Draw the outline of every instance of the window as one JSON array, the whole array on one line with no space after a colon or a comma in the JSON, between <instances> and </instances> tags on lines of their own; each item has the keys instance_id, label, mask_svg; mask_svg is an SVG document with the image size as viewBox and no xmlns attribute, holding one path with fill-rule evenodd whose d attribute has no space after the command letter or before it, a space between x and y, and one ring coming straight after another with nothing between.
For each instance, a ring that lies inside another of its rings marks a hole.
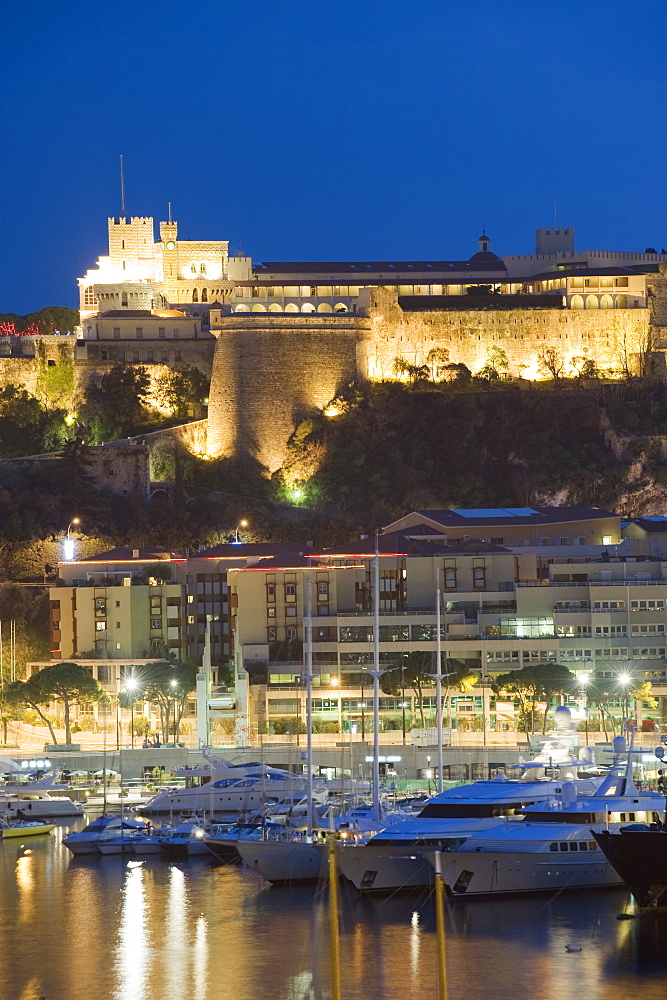
<instances>
[{"instance_id":1,"label":"window","mask_svg":"<svg viewBox=\"0 0 667 1000\"><path fill-rule=\"evenodd\" d=\"M288 627L286 630L286 634L288 639L297 639L297 629L294 627Z\"/></svg>"},{"instance_id":2,"label":"window","mask_svg":"<svg viewBox=\"0 0 667 1000\"><path fill-rule=\"evenodd\" d=\"M165 339L166 335L166 329L163 327L159 327L158 330L158 339L162 340Z\"/></svg>"},{"instance_id":3,"label":"window","mask_svg":"<svg viewBox=\"0 0 667 1000\"><path fill-rule=\"evenodd\" d=\"M143 339L143 328L139 327L137 327L135 332L136 334L136 339Z\"/></svg>"},{"instance_id":4,"label":"window","mask_svg":"<svg viewBox=\"0 0 667 1000\"><path fill-rule=\"evenodd\" d=\"M276 608L274 607L268 607L267 610L267 618L272 619L276 617Z\"/></svg>"},{"instance_id":5,"label":"window","mask_svg":"<svg viewBox=\"0 0 667 1000\"><path fill-rule=\"evenodd\" d=\"M108 683L112 680L110 674L111 670L110 666L102 664L97 666L97 678L100 683Z\"/></svg>"},{"instance_id":6,"label":"window","mask_svg":"<svg viewBox=\"0 0 667 1000\"><path fill-rule=\"evenodd\" d=\"M631 603L631 611L662 609L664 608L664 600L633 600Z\"/></svg>"},{"instance_id":7,"label":"window","mask_svg":"<svg viewBox=\"0 0 667 1000\"><path fill-rule=\"evenodd\" d=\"M595 626L595 635L598 636L604 635L613 637L616 636L623 636L627 635L627 627L624 625L610 626L604 625L604 626ZM648 633L634 633L635 628L641 626L633 626L633 634L650 634Z\"/></svg>"},{"instance_id":8,"label":"window","mask_svg":"<svg viewBox=\"0 0 667 1000\"><path fill-rule=\"evenodd\" d=\"M95 622L95 627L96 631L106 631L107 625L106 620L102 619Z\"/></svg>"},{"instance_id":9,"label":"window","mask_svg":"<svg viewBox=\"0 0 667 1000\"><path fill-rule=\"evenodd\" d=\"M113 328L113 339L116 340L120 340L121 331L120 328Z\"/></svg>"},{"instance_id":10,"label":"window","mask_svg":"<svg viewBox=\"0 0 667 1000\"><path fill-rule=\"evenodd\" d=\"M269 642L276 641L277 631L275 627L267 628L267 638Z\"/></svg>"},{"instance_id":11,"label":"window","mask_svg":"<svg viewBox=\"0 0 667 1000\"><path fill-rule=\"evenodd\" d=\"M296 601L296 584L285 584L285 598L286 602L292 602Z\"/></svg>"},{"instance_id":12,"label":"window","mask_svg":"<svg viewBox=\"0 0 667 1000\"><path fill-rule=\"evenodd\" d=\"M492 544L501 545L505 544L504 543L504 538L502 537L492 537L490 540Z\"/></svg>"},{"instance_id":13,"label":"window","mask_svg":"<svg viewBox=\"0 0 667 1000\"><path fill-rule=\"evenodd\" d=\"M594 610L607 610L611 611L624 609L626 605L624 600L617 601L613 600L611 601L594 601L593 606Z\"/></svg>"},{"instance_id":14,"label":"window","mask_svg":"<svg viewBox=\"0 0 667 1000\"><path fill-rule=\"evenodd\" d=\"M486 581L485 566L473 566L473 585L474 589L485 589Z\"/></svg>"},{"instance_id":15,"label":"window","mask_svg":"<svg viewBox=\"0 0 667 1000\"><path fill-rule=\"evenodd\" d=\"M157 619L153 618L152 620L151 618L151 629L155 630L157 629L161 629L162 624L161 619Z\"/></svg>"},{"instance_id":16,"label":"window","mask_svg":"<svg viewBox=\"0 0 667 1000\"><path fill-rule=\"evenodd\" d=\"M181 352L180 350L176 350L174 356L175 362L180 362L181 360Z\"/></svg>"},{"instance_id":17,"label":"window","mask_svg":"<svg viewBox=\"0 0 667 1000\"><path fill-rule=\"evenodd\" d=\"M97 598L95 601L95 611L96 615L106 616L106 598Z\"/></svg>"},{"instance_id":18,"label":"window","mask_svg":"<svg viewBox=\"0 0 667 1000\"><path fill-rule=\"evenodd\" d=\"M139 362L140 358L139 357L139 352L140 351L137 350L133 351L133 362L135 363Z\"/></svg>"},{"instance_id":19,"label":"window","mask_svg":"<svg viewBox=\"0 0 667 1000\"><path fill-rule=\"evenodd\" d=\"M444 574L444 583L445 589L451 590L455 590L457 586L457 581L456 568L452 567L445 567Z\"/></svg>"},{"instance_id":20,"label":"window","mask_svg":"<svg viewBox=\"0 0 667 1000\"><path fill-rule=\"evenodd\" d=\"M633 624L631 627L631 633L633 636L642 635L664 635L665 631L665 627L664 623L658 623L652 624L645 623L641 624Z\"/></svg>"},{"instance_id":21,"label":"window","mask_svg":"<svg viewBox=\"0 0 667 1000\"><path fill-rule=\"evenodd\" d=\"M275 602L275 584L267 584L267 603Z\"/></svg>"},{"instance_id":22,"label":"window","mask_svg":"<svg viewBox=\"0 0 667 1000\"><path fill-rule=\"evenodd\" d=\"M285 612L286 617L296 617L296 607L295 607L290 606L286 607Z\"/></svg>"},{"instance_id":23,"label":"window","mask_svg":"<svg viewBox=\"0 0 667 1000\"><path fill-rule=\"evenodd\" d=\"M115 625L116 629L120 629L121 627L121 623L120 621L116 621Z\"/></svg>"},{"instance_id":24,"label":"window","mask_svg":"<svg viewBox=\"0 0 667 1000\"><path fill-rule=\"evenodd\" d=\"M318 582L317 587L318 598L328 598L328 583L324 582Z\"/></svg>"}]
</instances>

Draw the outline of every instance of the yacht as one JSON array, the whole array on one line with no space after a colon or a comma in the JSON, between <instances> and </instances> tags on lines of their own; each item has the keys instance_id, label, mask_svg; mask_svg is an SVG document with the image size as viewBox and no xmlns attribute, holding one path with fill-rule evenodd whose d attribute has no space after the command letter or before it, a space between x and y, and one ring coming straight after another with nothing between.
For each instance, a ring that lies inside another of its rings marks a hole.
<instances>
[{"instance_id":1,"label":"yacht","mask_svg":"<svg viewBox=\"0 0 667 1000\"><path fill-rule=\"evenodd\" d=\"M101 837L109 838L120 834L121 830L129 821L117 815L105 814L96 818L82 830L69 834L63 838L63 843L74 856L98 854L98 843ZM132 823L133 829L136 824Z\"/></svg>"},{"instance_id":2,"label":"yacht","mask_svg":"<svg viewBox=\"0 0 667 1000\"><path fill-rule=\"evenodd\" d=\"M639 791L632 780L632 748L631 744L624 774L619 773L619 764L615 762L605 780L593 796L578 795L574 784L568 781L554 800L534 804L526 808L520 822L500 824L474 833L458 848L445 851L441 856L442 879L455 896L472 896L539 892L620 885L622 881L599 847L593 834L601 831L616 832L625 824L660 824L665 805L664 796L652 791ZM624 750L625 738L615 740L617 753ZM427 851L424 855L431 864L435 864L434 851Z\"/></svg>"},{"instance_id":3,"label":"yacht","mask_svg":"<svg viewBox=\"0 0 667 1000\"><path fill-rule=\"evenodd\" d=\"M83 815L84 810L81 804L73 802L69 797L63 796L54 797L50 795L47 787L37 788L32 785L27 785L20 790L9 792L0 789L0 817L11 820L20 819L54 819L76 817Z\"/></svg>"},{"instance_id":4,"label":"yacht","mask_svg":"<svg viewBox=\"0 0 667 1000\"><path fill-rule=\"evenodd\" d=\"M664 909L667 905L667 826L663 824L632 824L622 827L615 832L607 831L594 832L593 836L622 881L627 885L639 906Z\"/></svg>"},{"instance_id":5,"label":"yacht","mask_svg":"<svg viewBox=\"0 0 667 1000\"><path fill-rule=\"evenodd\" d=\"M186 787L170 787L162 790L140 807L141 815L152 816L195 813L216 821L238 820L255 814L270 806L289 801L295 805L301 801L306 791L305 776L256 762L237 764L208 757L210 762L202 767L177 770L175 774L186 778ZM317 791L324 798L328 792L323 780L318 782Z\"/></svg>"},{"instance_id":6,"label":"yacht","mask_svg":"<svg viewBox=\"0 0 667 1000\"><path fill-rule=\"evenodd\" d=\"M522 777L509 779L501 772L493 779L480 781L457 787L433 796L416 817L403 818L391 823L361 846L342 849L338 856L339 871L361 892L382 892L414 890L430 885L433 875L431 866L423 855L424 850L450 850L458 848L474 833L496 826L502 821L516 825L529 805L554 799L561 791L565 781L572 781L581 794L593 794L599 783L597 779L576 777L577 762L559 766L557 779L547 778L543 765L526 765Z\"/></svg>"}]
</instances>

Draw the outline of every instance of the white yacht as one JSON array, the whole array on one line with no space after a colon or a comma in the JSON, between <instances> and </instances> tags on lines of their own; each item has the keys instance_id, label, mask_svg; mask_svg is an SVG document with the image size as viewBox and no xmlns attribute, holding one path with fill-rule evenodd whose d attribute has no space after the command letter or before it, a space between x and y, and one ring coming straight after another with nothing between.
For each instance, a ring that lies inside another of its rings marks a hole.
<instances>
[{"instance_id":1,"label":"white yacht","mask_svg":"<svg viewBox=\"0 0 667 1000\"><path fill-rule=\"evenodd\" d=\"M78 817L83 814L83 806L64 796L51 796L46 788L37 788L27 784L24 789L13 792L6 792L0 789L0 817L10 819L52 819Z\"/></svg>"},{"instance_id":2,"label":"white yacht","mask_svg":"<svg viewBox=\"0 0 667 1000\"><path fill-rule=\"evenodd\" d=\"M208 757L209 763L201 767L178 770L175 775L186 777L186 787L174 787L163 789L139 808L142 815L152 816L196 813L217 821L236 820L255 814L269 806L288 801L296 805L303 799L306 791L305 776L256 762L237 764ZM318 781L317 792L326 794L325 781Z\"/></svg>"},{"instance_id":3,"label":"white yacht","mask_svg":"<svg viewBox=\"0 0 667 1000\"><path fill-rule=\"evenodd\" d=\"M264 837L251 836L247 838L240 836L236 843L236 849L243 862L268 881L275 885L288 885L318 881L326 876L328 862L326 836L328 828L336 832L338 841L347 846L364 842L399 814L383 812L379 820L373 819L371 806L357 806L328 820L329 826L316 827L313 834L284 830L279 827ZM322 816L321 823L328 821Z\"/></svg>"},{"instance_id":4,"label":"white yacht","mask_svg":"<svg viewBox=\"0 0 667 1000\"><path fill-rule=\"evenodd\" d=\"M527 766L523 776L517 779L507 779L501 772L493 779L460 786L434 796L426 804L418 816L401 819L388 825L364 845L340 850L338 857L339 871L360 891L406 891L430 885L433 875L432 868L423 855L424 850L449 850L458 848L475 832L497 826L502 821L512 825L520 821L525 809L533 803L543 803L555 798L561 791L565 781L572 781L581 794L592 794L598 786L598 779L576 778L576 765L560 765L558 779L546 778L543 766Z\"/></svg>"},{"instance_id":5,"label":"white yacht","mask_svg":"<svg viewBox=\"0 0 667 1000\"><path fill-rule=\"evenodd\" d=\"M592 832L615 832L626 824L660 824L664 813L665 796L656 792L638 790L631 778L631 750L625 775L619 775L616 767L593 796L578 796L573 785L566 783L560 795L554 800L535 804L527 808L520 822L502 824L474 833L457 849L444 851L441 855L442 879L456 897L537 892L621 885L622 881L598 846ZM434 851L427 851L424 856L434 865Z\"/></svg>"}]
</instances>

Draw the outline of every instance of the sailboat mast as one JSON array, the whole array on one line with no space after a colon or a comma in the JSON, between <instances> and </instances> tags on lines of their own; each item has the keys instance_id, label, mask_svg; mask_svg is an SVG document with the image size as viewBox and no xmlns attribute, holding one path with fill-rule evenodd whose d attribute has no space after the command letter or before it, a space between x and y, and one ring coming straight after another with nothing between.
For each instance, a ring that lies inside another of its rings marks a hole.
<instances>
[{"instance_id":1,"label":"sailboat mast","mask_svg":"<svg viewBox=\"0 0 667 1000\"><path fill-rule=\"evenodd\" d=\"M307 812L307 836L312 837L314 823L313 808L312 742L312 668L313 658L312 635L312 600L311 573L308 569L305 573L306 602L305 627L306 706L307 742L306 746Z\"/></svg>"},{"instance_id":2,"label":"sailboat mast","mask_svg":"<svg viewBox=\"0 0 667 1000\"><path fill-rule=\"evenodd\" d=\"M380 675L379 652L379 621L380 581L378 535L376 530L375 541L375 552L373 576L373 614L374 618L373 629L373 723L374 730L372 780L373 818L378 821L380 816L379 781L379 683Z\"/></svg>"},{"instance_id":3,"label":"sailboat mast","mask_svg":"<svg viewBox=\"0 0 667 1000\"><path fill-rule=\"evenodd\" d=\"M442 725L443 721L442 714L442 660L441 655L442 651L441 634L441 594L439 584L439 568L437 571L438 577L436 589L436 716L437 738L437 790L440 794L443 790L443 734Z\"/></svg>"}]
</instances>

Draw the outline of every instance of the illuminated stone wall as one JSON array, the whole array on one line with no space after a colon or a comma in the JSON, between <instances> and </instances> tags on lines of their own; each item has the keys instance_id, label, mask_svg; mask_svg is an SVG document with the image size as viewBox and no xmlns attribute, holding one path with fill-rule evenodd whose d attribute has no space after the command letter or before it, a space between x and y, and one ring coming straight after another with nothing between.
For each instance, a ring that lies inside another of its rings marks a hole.
<instances>
[{"instance_id":1,"label":"illuminated stone wall","mask_svg":"<svg viewBox=\"0 0 667 1000\"><path fill-rule=\"evenodd\" d=\"M271 471L282 465L288 439L297 423L314 408L322 408L336 393L338 388L357 376L356 347L360 332L369 321L350 315L311 315L235 314L221 319L219 330L213 331L218 339L214 359L209 404L208 452L211 456L250 454Z\"/></svg>"},{"instance_id":2,"label":"illuminated stone wall","mask_svg":"<svg viewBox=\"0 0 667 1000\"><path fill-rule=\"evenodd\" d=\"M359 342L358 359L360 375L373 379L392 378L394 358L400 357L410 364L424 364L431 348L447 348L452 363L464 363L473 373L483 367L492 348L496 347L507 353L511 374L531 378L540 377L537 354L545 347L554 347L565 360L565 374L571 374L571 358L588 357L601 369L637 368L639 355L647 343L649 324L648 309L569 310L565 309L538 309L402 312L395 293L381 288L372 288L369 293L369 331Z\"/></svg>"}]
</instances>

